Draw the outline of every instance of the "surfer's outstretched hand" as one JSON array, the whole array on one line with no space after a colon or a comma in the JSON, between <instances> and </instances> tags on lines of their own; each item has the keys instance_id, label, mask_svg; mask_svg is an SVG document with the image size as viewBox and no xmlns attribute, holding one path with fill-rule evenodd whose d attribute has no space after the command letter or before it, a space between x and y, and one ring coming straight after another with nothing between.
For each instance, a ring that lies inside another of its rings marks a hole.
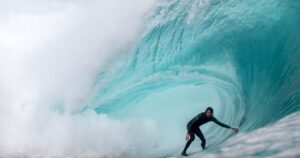
<instances>
[{"instance_id":1,"label":"surfer's outstretched hand","mask_svg":"<svg viewBox=\"0 0 300 158\"><path fill-rule=\"evenodd\" d=\"M239 132L239 129L237 128L231 128L233 131L238 132Z\"/></svg>"},{"instance_id":2,"label":"surfer's outstretched hand","mask_svg":"<svg viewBox=\"0 0 300 158\"><path fill-rule=\"evenodd\" d=\"M185 139L187 142L190 138L190 136L188 132L187 131L185 138Z\"/></svg>"}]
</instances>

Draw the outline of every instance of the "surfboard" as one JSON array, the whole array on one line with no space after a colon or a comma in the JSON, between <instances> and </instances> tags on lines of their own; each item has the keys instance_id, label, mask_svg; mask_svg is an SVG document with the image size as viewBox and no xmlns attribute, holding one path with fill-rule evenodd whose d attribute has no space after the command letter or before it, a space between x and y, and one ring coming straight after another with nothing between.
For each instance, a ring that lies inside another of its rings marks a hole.
<instances>
[{"instance_id":1,"label":"surfboard","mask_svg":"<svg viewBox=\"0 0 300 158\"><path fill-rule=\"evenodd\" d=\"M179 155L177 156L168 156L163 158L185 158L185 156Z\"/></svg>"}]
</instances>

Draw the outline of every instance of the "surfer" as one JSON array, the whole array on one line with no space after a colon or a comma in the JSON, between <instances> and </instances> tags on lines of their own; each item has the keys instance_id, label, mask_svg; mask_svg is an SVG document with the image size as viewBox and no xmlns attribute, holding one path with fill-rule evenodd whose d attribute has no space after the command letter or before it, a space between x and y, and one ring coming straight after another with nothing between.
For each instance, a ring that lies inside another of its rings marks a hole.
<instances>
[{"instance_id":1,"label":"surfer","mask_svg":"<svg viewBox=\"0 0 300 158\"><path fill-rule=\"evenodd\" d=\"M204 124L210 121L212 121L222 127L234 130L234 131L238 132L238 130L237 128L233 128L223 123L218 121L213 115L213 109L212 107L208 107L205 111L206 112L203 112L194 117L193 119L188 122L187 126L187 130L188 130L185 138L187 142L185 147L181 154L183 156L187 156L186 152L191 143L193 142L195 138L195 134L199 137L202 142L201 144L203 151L205 148L206 141L199 127Z\"/></svg>"}]
</instances>

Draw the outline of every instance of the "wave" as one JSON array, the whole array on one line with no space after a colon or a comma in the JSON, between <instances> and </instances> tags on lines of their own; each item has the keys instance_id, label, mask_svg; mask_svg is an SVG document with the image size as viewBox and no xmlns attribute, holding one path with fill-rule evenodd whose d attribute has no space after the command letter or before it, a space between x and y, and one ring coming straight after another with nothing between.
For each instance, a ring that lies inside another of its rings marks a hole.
<instances>
[{"instance_id":1,"label":"wave","mask_svg":"<svg viewBox=\"0 0 300 158\"><path fill-rule=\"evenodd\" d=\"M300 64L298 60L300 56L300 32L298 28L300 24L299 15L300 5L299 1L288 1L264 0L260 1L218 0L173 0L160 2L147 20L147 30L135 47L125 55L120 57L110 64L109 68L101 72L95 85L93 98L86 104L86 108L93 108L98 113L104 113L120 119L137 118L146 118L154 121L158 126L162 137L158 145L163 151L179 149L184 142L180 139L184 135L186 122L194 115L201 112L209 105L215 108L217 118L230 125L239 127L241 131L246 133L271 124L292 113L299 111L300 93ZM215 146L216 148L233 134L229 131L217 128L212 125L205 125L203 129L210 146Z\"/></svg>"}]
</instances>

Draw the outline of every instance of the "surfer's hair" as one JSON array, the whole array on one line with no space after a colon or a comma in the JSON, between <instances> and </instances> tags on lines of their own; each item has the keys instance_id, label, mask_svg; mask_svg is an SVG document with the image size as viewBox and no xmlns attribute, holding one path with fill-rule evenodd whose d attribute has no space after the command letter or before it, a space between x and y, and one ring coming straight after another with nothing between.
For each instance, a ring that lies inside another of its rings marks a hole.
<instances>
[{"instance_id":1,"label":"surfer's hair","mask_svg":"<svg viewBox=\"0 0 300 158\"><path fill-rule=\"evenodd\" d=\"M208 111L210 111L213 115L213 108L211 107L207 107L207 110L206 108L205 113Z\"/></svg>"}]
</instances>

